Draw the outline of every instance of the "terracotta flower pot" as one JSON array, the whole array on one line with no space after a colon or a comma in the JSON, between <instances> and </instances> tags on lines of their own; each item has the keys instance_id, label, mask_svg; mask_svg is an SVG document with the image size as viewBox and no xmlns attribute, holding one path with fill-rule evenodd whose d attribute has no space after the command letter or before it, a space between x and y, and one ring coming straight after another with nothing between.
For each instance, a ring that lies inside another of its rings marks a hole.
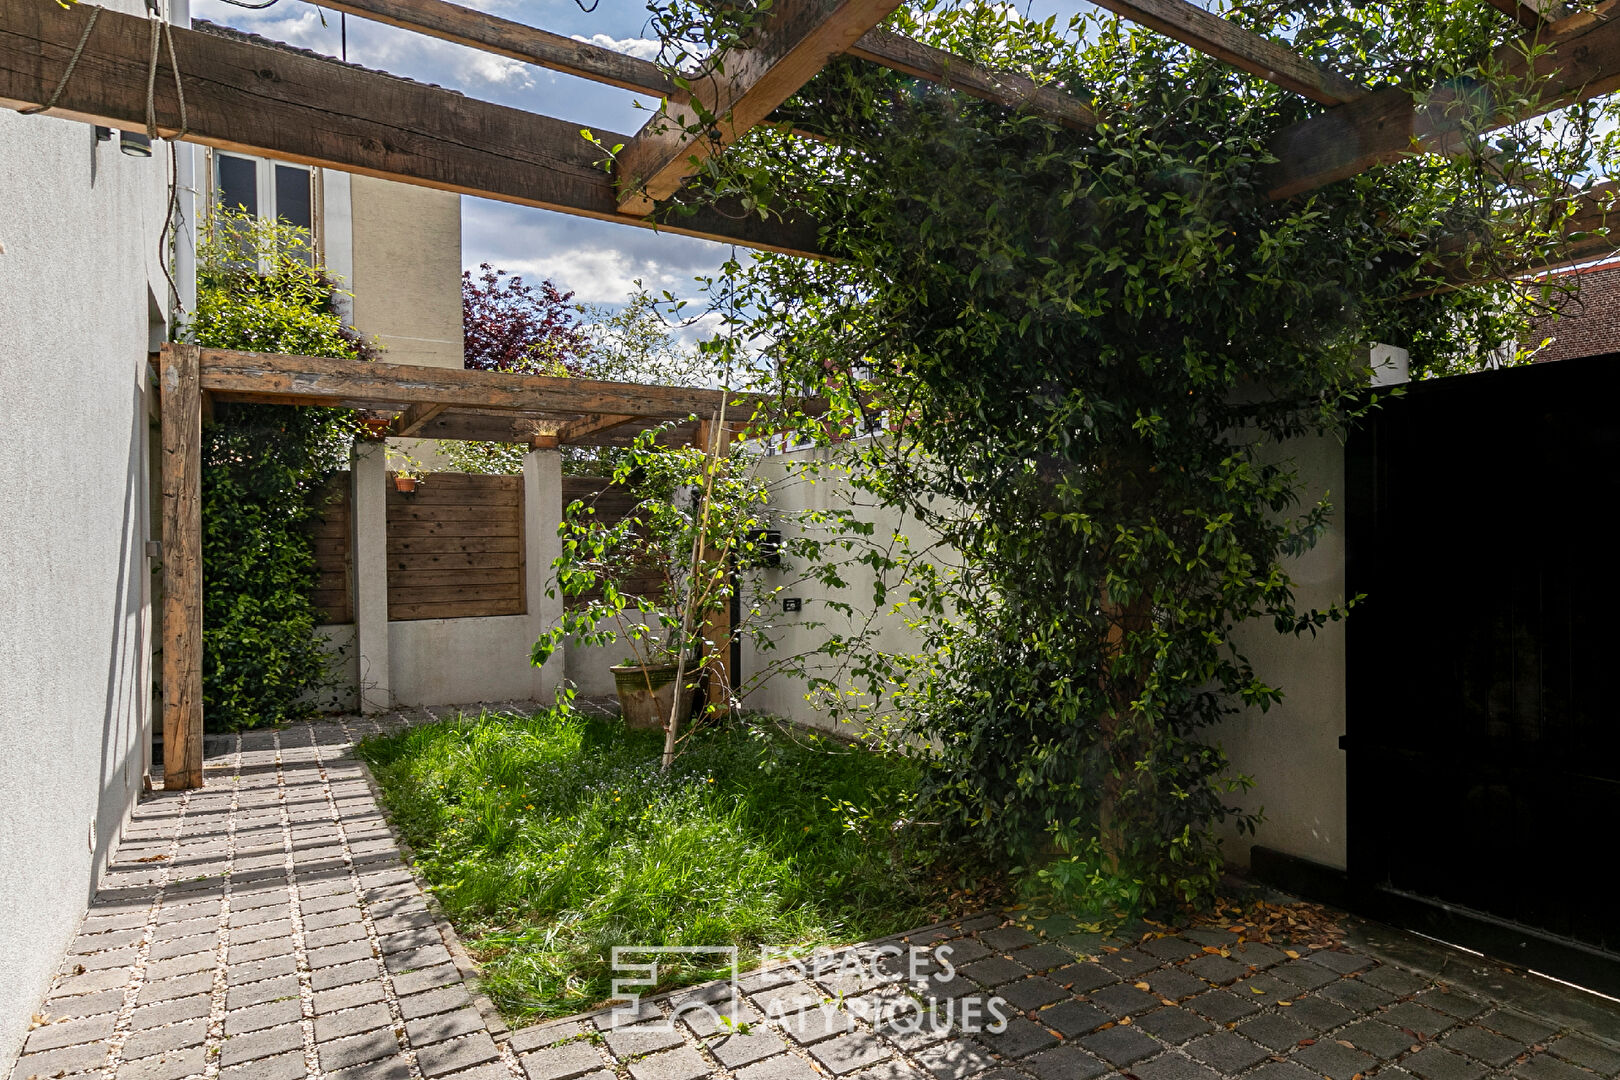
<instances>
[{"instance_id":1,"label":"terracotta flower pot","mask_svg":"<svg viewBox=\"0 0 1620 1080\"><path fill-rule=\"evenodd\" d=\"M677 669L675 665L664 665L645 668L636 665L612 666L623 717L628 727L638 729L662 729L675 703L676 686L675 679ZM695 693L697 674L689 668L686 673L687 686L682 694L678 719L683 723L690 717Z\"/></svg>"},{"instance_id":2,"label":"terracotta flower pot","mask_svg":"<svg viewBox=\"0 0 1620 1080\"><path fill-rule=\"evenodd\" d=\"M402 493L411 493L416 489L417 483L416 478L407 476L394 476L394 485L396 490Z\"/></svg>"}]
</instances>

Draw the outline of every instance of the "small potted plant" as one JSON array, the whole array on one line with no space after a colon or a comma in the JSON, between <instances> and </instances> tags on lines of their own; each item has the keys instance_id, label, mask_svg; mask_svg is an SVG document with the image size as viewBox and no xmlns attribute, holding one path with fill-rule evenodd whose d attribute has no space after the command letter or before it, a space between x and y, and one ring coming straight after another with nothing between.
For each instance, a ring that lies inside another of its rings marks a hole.
<instances>
[{"instance_id":1,"label":"small potted plant","mask_svg":"<svg viewBox=\"0 0 1620 1080\"><path fill-rule=\"evenodd\" d=\"M579 501L568 506L561 529L563 555L552 564L557 576L548 593L567 600L563 617L540 637L533 648L533 663L542 664L569 640L583 645L628 647L630 655L612 669L626 725L660 728L666 733L664 764L672 761L679 733L691 713L706 653L728 657L733 628L716 641L707 626L711 614L729 608L734 582L729 572L739 540L760 528L765 486L748 478L739 450L723 453L695 446L660 446L656 430L640 434L613 476L638 499L633 509L614 523L598 521L592 508ZM729 686L708 703L707 712L728 715L734 704Z\"/></svg>"},{"instance_id":2,"label":"small potted plant","mask_svg":"<svg viewBox=\"0 0 1620 1080\"><path fill-rule=\"evenodd\" d=\"M390 464L394 466L392 477L395 490L404 494L410 494L416 490L423 467L422 463L405 449L390 445L387 449L387 457Z\"/></svg>"}]
</instances>

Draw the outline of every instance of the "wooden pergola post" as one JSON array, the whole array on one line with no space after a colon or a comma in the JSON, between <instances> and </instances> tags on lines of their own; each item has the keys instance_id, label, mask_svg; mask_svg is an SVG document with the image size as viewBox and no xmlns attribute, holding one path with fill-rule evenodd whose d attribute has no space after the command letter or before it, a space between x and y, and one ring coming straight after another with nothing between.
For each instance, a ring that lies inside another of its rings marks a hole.
<instances>
[{"instance_id":1,"label":"wooden pergola post","mask_svg":"<svg viewBox=\"0 0 1620 1080\"><path fill-rule=\"evenodd\" d=\"M730 600L705 612L701 633L704 644L703 666L706 691L705 699L711 711L724 703L727 712L731 695L731 653L730 644L732 632L731 605ZM729 453L730 429L728 425L706 420L698 424L694 442L708 457L708 468L718 468L718 462ZM701 574L714 574L724 554L711 543L706 543L700 555Z\"/></svg>"},{"instance_id":2,"label":"wooden pergola post","mask_svg":"<svg viewBox=\"0 0 1620 1080\"><path fill-rule=\"evenodd\" d=\"M201 495L201 446L202 400L199 347L193 345L164 344L160 357L163 610L162 629L162 686L164 750L164 787L170 791L203 787Z\"/></svg>"}]
</instances>

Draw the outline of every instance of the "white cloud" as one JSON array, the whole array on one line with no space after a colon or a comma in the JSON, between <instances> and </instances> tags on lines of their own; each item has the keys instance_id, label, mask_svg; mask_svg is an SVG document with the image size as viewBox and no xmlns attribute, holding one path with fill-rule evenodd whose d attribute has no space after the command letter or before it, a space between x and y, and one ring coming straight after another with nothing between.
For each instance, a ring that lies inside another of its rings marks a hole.
<instances>
[{"instance_id":1,"label":"white cloud","mask_svg":"<svg viewBox=\"0 0 1620 1080\"><path fill-rule=\"evenodd\" d=\"M635 37L617 39L603 33L597 33L588 37L580 34L572 35L573 40L595 45L645 60L656 61L663 46L661 40Z\"/></svg>"}]
</instances>

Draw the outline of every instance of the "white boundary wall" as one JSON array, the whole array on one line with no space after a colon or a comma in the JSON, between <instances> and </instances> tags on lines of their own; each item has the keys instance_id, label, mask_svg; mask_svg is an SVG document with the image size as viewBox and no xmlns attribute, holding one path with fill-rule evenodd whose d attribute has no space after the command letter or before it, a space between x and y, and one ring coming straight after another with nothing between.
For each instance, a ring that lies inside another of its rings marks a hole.
<instances>
[{"instance_id":1,"label":"white boundary wall","mask_svg":"<svg viewBox=\"0 0 1620 1080\"><path fill-rule=\"evenodd\" d=\"M1229 859L1246 866L1251 844L1260 844L1341 869L1345 864L1346 767L1337 739L1345 729L1345 668L1344 623L1331 624L1312 639L1279 636L1268 622L1241 627L1236 638L1261 678L1284 689L1285 700L1265 713L1249 708L1211 731L1208 736L1227 750L1235 771L1253 777L1257 786L1232 800L1247 809L1266 811L1257 836L1239 835L1229 822L1222 832ZM1310 553L1292 565L1298 603L1323 608L1343 599L1346 593L1343 528L1344 451L1333 439L1306 439L1287 444L1278 454L1295 460L1304 485L1302 508L1327 494L1336 509L1327 533ZM823 607L829 593L821 586L800 585L783 593L803 600L803 613L773 615L774 637L783 653L814 649L826 633L803 626L813 619L846 626L848 621ZM826 728L829 719L806 702L802 683L778 678L750 697L744 706ZM843 484L824 475L818 483L799 482L780 486L772 504L790 513L847 505ZM921 527L884 508L869 509L879 537L897 531L907 534L915 547L927 542ZM914 647L915 637L897 616L880 618L884 647L898 651ZM812 449L765 460L760 467L774 479L796 464L828 453ZM863 568L851 576L847 599L859 609L870 608L872 574ZM743 671L745 676L770 659L745 644ZM784 583L787 573L766 571L767 583Z\"/></svg>"}]
</instances>

